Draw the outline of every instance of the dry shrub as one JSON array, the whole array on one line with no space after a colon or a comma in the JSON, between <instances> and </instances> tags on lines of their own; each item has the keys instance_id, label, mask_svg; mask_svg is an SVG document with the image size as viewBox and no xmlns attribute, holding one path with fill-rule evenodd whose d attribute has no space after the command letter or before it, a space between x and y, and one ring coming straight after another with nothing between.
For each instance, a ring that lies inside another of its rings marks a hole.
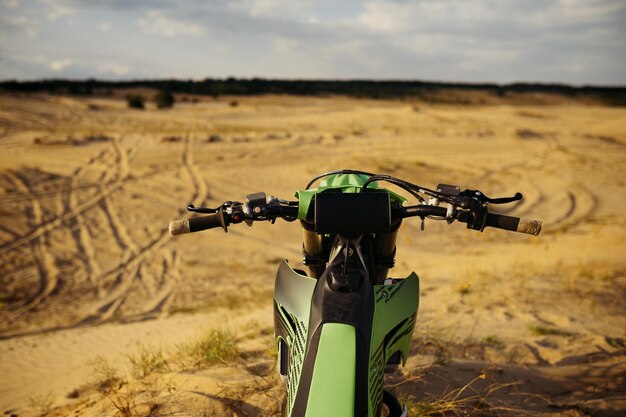
<instances>
[{"instance_id":1,"label":"dry shrub","mask_svg":"<svg viewBox=\"0 0 626 417\"><path fill-rule=\"evenodd\" d=\"M543 139L544 135L538 132L528 129L518 129L516 132L516 136L521 139Z\"/></svg>"},{"instance_id":2,"label":"dry shrub","mask_svg":"<svg viewBox=\"0 0 626 417\"><path fill-rule=\"evenodd\" d=\"M166 136L161 139L161 142L166 143L176 143L184 141L182 140L184 139L180 136Z\"/></svg>"},{"instance_id":3,"label":"dry shrub","mask_svg":"<svg viewBox=\"0 0 626 417\"><path fill-rule=\"evenodd\" d=\"M154 98L157 108L161 109L170 108L174 106L175 100L174 96L171 92L167 91L160 91L155 94Z\"/></svg>"},{"instance_id":4,"label":"dry shrub","mask_svg":"<svg viewBox=\"0 0 626 417\"><path fill-rule=\"evenodd\" d=\"M285 397L283 386L276 372L267 377L259 377L247 381L242 385L238 385L222 386L220 391L215 398L225 406L225 408L234 415L254 415L260 417L271 417L279 415ZM264 404L263 409L255 405L255 403L260 403Z\"/></svg>"},{"instance_id":5,"label":"dry shrub","mask_svg":"<svg viewBox=\"0 0 626 417\"><path fill-rule=\"evenodd\" d=\"M130 95L126 97L128 107L132 109L138 109L143 110L145 107L144 103L144 99L142 96L138 95Z\"/></svg>"},{"instance_id":6,"label":"dry shrub","mask_svg":"<svg viewBox=\"0 0 626 417\"><path fill-rule=\"evenodd\" d=\"M170 381L164 380L161 375L157 376L151 374L164 372L169 370L161 349L150 347L140 346L139 352L135 355L128 355L131 365L131 373L134 378L126 377L120 377L116 368L102 356L98 356L90 363L92 367L92 375L96 380L97 388L100 392L113 406L117 411L118 415L125 417L140 417L152 415L163 400L163 394L170 395L177 389Z\"/></svg>"},{"instance_id":7,"label":"dry shrub","mask_svg":"<svg viewBox=\"0 0 626 417\"><path fill-rule=\"evenodd\" d=\"M405 396L401 396L401 403L405 404L408 410L408 415L423 417L437 416L494 415L500 415L501 411L517 414L524 414L524 410L517 410L499 405L496 401L492 401L490 397L497 391L521 384L523 382L519 381L508 383L494 383L481 390L475 388L473 385L479 381L488 378L484 372L460 388L449 391L440 396L428 396L422 400L417 400L411 395Z\"/></svg>"}]
</instances>

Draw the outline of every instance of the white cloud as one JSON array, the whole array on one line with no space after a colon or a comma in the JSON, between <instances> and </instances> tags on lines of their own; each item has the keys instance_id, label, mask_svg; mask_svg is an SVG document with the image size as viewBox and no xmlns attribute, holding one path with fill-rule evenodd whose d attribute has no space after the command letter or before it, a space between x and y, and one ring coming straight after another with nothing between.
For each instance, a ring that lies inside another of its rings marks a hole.
<instances>
[{"instance_id":1,"label":"white cloud","mask_svg":"<svg viewBox=\"0 0 626 417\"><path fill-rule=\"evenodd\" d=\"M567 71L574 74L577 74L585 72L588 68L588 66L583 63L579 62L575 62L566 66Z\"/></svg>"},{"instance_id":2,"label":"white cloud","mask_svg":"<svg viewBox=\"0 0 626 417\"><path fill-rule=\"evenodd\" d=\"M39 28L34 26L30 26L32 27L27 27L25 28L26 32L28 38L32 39L37 38L40 32Z\"/></svg>"},{"instance_id":3,"label":"white cloud","mask_svg":"<svg viewBox=\"0 0 626 417\"><path fill-rule=\"evenodd\" d=\"M20 4L20 0L2 0L2 5L8 8L15 9L19 8Z\"/></svg>"},{"instance_id":4,"label":"white cloud","mask_svg":"<svg viewBox=\"0 0 626 417\"><path fill-rule=\"evenodd\" d=\"M139 27L146 33L151 34L155 34L168 37L185 36L199 36L205 34L206 32L205 28L194 23L175 19L166 16L161 12L156 10L152 10L148 12L146 17L139 20L138 23Z\"/></svg>"},{"instance_id":5,"label":"white cloud","mask_svg":"<svg viewBox=\"0 0 626 417\"><path fill-rule=\"evenodd\" d=\"M294 50L298 44L297 40L281 37L276 37L273 41L273 48L274 52L281 53L288 53Z\"/></svg>"},{"instance_id":6,"label":"white cloud","mask_svg":"<svg viewBox=\"0 0 626 417\"><path fill-rule=\"evenodd\" d=\"M308 10L316 4L322 2L319 0L302 0L298 1L288 0L232 0L228 2L228 9L235 11L242 12L253 17L272 17L270 18L280 17L284 18L288 16L299 20L306 15Z\"/></svg>"},{"instance_id":7,"label":"white cloud","mask_svg":"<svg viewBox=\"0 0 626 417\"><path fill-rule=\"evenodd\" d=\"M14 26L23 26L23 25L28 23L29 21L30 20L23 16L17 16L15 17L3 17L2 19L3 23Z\"/></svg>"},{"instance_id":8,"label":"white cloud","mask_svg":"<svg viewBox=\"0 0 626 417\"><path fill-rule=\"evenodd\" d=\"M28 38L32 39L37 37L40 31L38 21L22 16L15 16L11 17L0 17L0 22L7 25L18 27L24 30Z\"/></svg>"},{"instance_id":9,"label":"white cloud","mask_svg":"<svg viewBox=\"0 0 626 417\"><path fill-rule=\"evenodd\" d=\"M126 65L114 63L109 63L100 66L96 69L100 73L107 74L113 74L119 76L125 75L130 72L130 68Z\"/></svg>"},{"instance_id":10,"label":"white cloud","mask_svg":"<svg viewBox=\"0 0 626 417\"><path fill-rule=\"evenodd\" d=\"M74 14L75 10L67 5L61 0L40 0L49 7L47 14L47 20L54 21L62 17Z\"/></svg>"},{"instance_id":11,"label":"white cloud","mask_svg":"<svg viewBox=\"0 0 626 417\"><path fill-rule=\"evenodd\" d=\"M46 62L47 62L46 57L42 55L15 55L17 56L12 56L11 58L16 61L35 64L42 64Z\"/></svg>"},{"instance_id":12,"label":"white cloud","mask_svg":"<svg viewBox=\"0 0 626 417\"><path fill-rule=\"evenodd\" d=\"M411 27L412 13L407 13L407 8L400 4L377 1L366 3L364 12L356 19L355 23L373 31L382 32L400 32ZM417 26L416 21L413 25Z\"/></svg>"},{"instance_id":13,"label":"white cloud","mask_svg":"<svg viewBox=\"0 0 626 417\"><path fill-rule=\"evenodd\" d=\"M214 49L216 52L221 53L226 53L232 51L232 47L230 45L222 43L216 45Z\"/></svg>"},{"instance_id":14,"label":"white cloud","mask_svg":"<svg viewBox=\"0 0 626 417\"><path fill-rule=\"evenodd\" d=\"M59 60L55 60L51 62L50 61L49 68L54 71L58 72L70 67L75 63L72 59L61 59Z\"/></svg>"},{"instance_id":15,"label":"white cloud","mask_svg":"<svg viewBox=\"0 0 626 417\"><path fill-rule=\"evenodd\" d=\"M88 77L103 74L140 76L143 68L150 68L148 76L155 77L176 74L180 76L258 76L270 77L413 78L455 81L532 81L613 84L623 84L626 80L623 69L626 65L626 2L621 0L346 0L339 2L327 0L223 0L180 2L173 0L0 0L0 48L11 55L42 53L54 57L73 57L69 65L61 59L56 66L59 75ZM47 77L52 68L49 60L30 69L25 62L4 70L8 77L20 77L22 68ZM133 46L121 42L113 44L102 32L133 40ZM60 19L72 13L73 29L48 19ZM19 5L17 10L8 8L6 4ZM137 32L155 35L137 37ZM102 59L105 49L110 59Z\"/></svg>"},{"instance_id":16,"label":"white cloud","mask_svg":"<svg viewBox=\"0 0 626 417\"><path fill-rule=\"evenodd\" d=\"M109 22L101 22L99 26L100 31L105 32L105 33L110 31L109 30L111 29L111 23Z\"/></svg>"},{"instance_id":17,"label":"white cloud","mask_svg":"<svg viewBox=\"0 0 626 417\"><path fill-rule=\"evenodd\" d=\"M459 66L464 69L471 71L482 71L494 66L500 65L500 66L512 64L520 57L520 53L517 51L509 49L497 49L499 48L482 49L478 47L475 47L464 52L459 57Z\"/></svg>"}]
</instances>

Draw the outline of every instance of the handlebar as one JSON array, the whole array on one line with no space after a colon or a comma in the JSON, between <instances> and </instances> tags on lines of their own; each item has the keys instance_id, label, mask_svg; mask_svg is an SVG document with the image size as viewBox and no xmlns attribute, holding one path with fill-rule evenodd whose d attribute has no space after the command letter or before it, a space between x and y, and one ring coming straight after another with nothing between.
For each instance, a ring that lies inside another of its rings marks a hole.
<instances>
[{"instance_id":1,"label":"handlebar","mask_svg":"<svg viewBox=\"0 0 626 417\"><path fill-rule=\"evenodd\" d=\"M266 220L273 223L278 217L291 222L297 218L298 210L298 201L292 202L278 199L272 196L266 196L263 192L247 195L245 203L228 201L216 209L200 208L196 208L192 205L188 206L188 210L197 213L209 213L208 215L199 217L194 217L184 220L176 220L169 223L169 230L172 235L177 235L195 232L220 227L227 233L229 225L244 222L250 226L255 221L261 221Z\"/></svg>"},{"instance_id":2,"label":"handlebar","mask_svg":"<svg viewBox=\"0 0 626 417\"><path fill-rule=\"evenodd\" d=\"M476 215L472 216L472 211L459 211L453 214L451 218L449 208L425 205L418 205L416 206L403 207L395 211L396 218L416 217L414 216L423 217L433 216L452 219L468 224L468 228L483 231L485 227L492 227L515 232L524 233L536 236L540 234L542 227L542 222L538 220L532 220L492 213L488 212L485 206L480 207L484 212L484 216Z\"/></svg>"},{"instance_id":3,"label":"handlebar","mask_svg":"<svg viewBox=\"0 0 626 417\"><path fill-rule=\"evenodd\" d=\"M188 210L201 213L211 213L205 216L173 221L169 225L169 230L172 235L177 235L221 227L226 233L229 225L244 222L251 226L254 221L265 220L273 222L279 217L289 221L296 220L298 212L298 202L281 200L274 197L266 197L265 193L257 193L246 196L246 203L234 202L227 202L216 209L200 209L190 206ZM476 198L467 197L459 206L440 207L436 205L422 204L404 207L394 207L391 211L391 220L396 221L407 217L434 218L451 222L455 220L467 224L467 228L475 230L483 231L485 227L490 227L538 236L542 227L542 221L525 219L488 212L487 205ZM371 217L371 212L366 214Z\"/></svg>"}]
</instances>

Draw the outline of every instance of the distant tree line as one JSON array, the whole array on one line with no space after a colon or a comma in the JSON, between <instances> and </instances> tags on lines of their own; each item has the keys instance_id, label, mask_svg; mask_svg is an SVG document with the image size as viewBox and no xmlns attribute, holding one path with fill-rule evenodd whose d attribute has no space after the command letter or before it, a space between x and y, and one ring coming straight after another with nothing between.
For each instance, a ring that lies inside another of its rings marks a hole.
<instances>
[{"instance_id":1,"label":"distant tree line","mask_svg":"<svg viewBox=\"0 0 626 417\"><path fill-rule=\"evenodd\" d=\"M33 81L0 81L0 90L19 92L47 92L55 94L87 95L112 93L113 89L144 87L166 92L217 96L228 95L288 94L312 96L333 94L367 98L380 98L423 97L438 91L447 90L486 91L498 96L505 96L509 93L552 93L574 98L591 96L611 105L626 106L626 87L611 87L587 86L577 87L563 84L517 83L503 85L484 83L455 83L412 81L337 80L285 80L254 78L250 79L238 79L234 78L214 79L208 78L200 81L172 79L152 80L106 81L92 79L82 80L48 79Z\"/></svg>"}]
</instances>

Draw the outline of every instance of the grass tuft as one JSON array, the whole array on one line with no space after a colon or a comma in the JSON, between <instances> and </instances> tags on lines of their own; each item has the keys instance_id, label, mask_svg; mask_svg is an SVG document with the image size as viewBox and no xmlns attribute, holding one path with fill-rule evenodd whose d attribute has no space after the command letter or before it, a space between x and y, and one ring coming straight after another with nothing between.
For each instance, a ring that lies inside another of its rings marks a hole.
<instances>
[{"instance_id":1,"label":"grass tuft","mask_svg":"<svg viewBox=\"0 0 626 417\"><path fill-rule=\"evenodd\" d=\"M49 413L51 409L54 402L54 398L50 392L46 394L34 394L29 397L28 402L30 407L38 413L38 415L45 415Z\"/></svg>"},{"instance_id":2,"label":"grass tuft","mask_svg":"<svg viewBox=\"0 0 626 417\"><path fill-rule=\"evenodd\" d=\"M554 328L539 324L537 325L529 325L528 327L532 334L536 336L545 336L549 335L560 336L571 336L574 334L567 331Z\"/></svg>"},{"instance_id":3,"label":"grass tuft","mask_svg":"<svg viewBox=\"0 0 626 417\"><path fill-rule=\"evenodd\" d=\"M168 371L169 369L167 362L164 357L161 349L147 346L140 345L139 352L135 355L128 355L128 358L131 364L131 373L136 378L142 378L154 373L162 373Z\"/></svg>"},{"instance_id":4,"label":"grass tuft","mask_svg":"<svg viewBox=\"0 0 626 417\"><path fill-rule=\"evenodd\" d=\"M481 339L482 342L489 345L496 347L502 347L504 344L497 336L493 335L488 335Z\"/></svg>"},{"instance_id":5,"label":"grass tuft","mask_svg":"<svg viewBox=\"0 0 626 417\"><path fill-rule=\"evenodd\" d=\"M95 378L96 382L101 390L106 391L113 389L120 381L117 368L114 367L107 359L100 355L99 355L87 364L91 366L91 375Z\"/></svg>"},{"instance_id":6,"label":"grass tuft","mask_svg":"<svg viewBox=\"0 0 626 417\"><path fill-rule=\"evenodd\" d=\"M168 313L171 315L180 314L190 314L198 312L199 309L195 307L185 306L174 306L169 309Z\"/></svg>"},{"instance_id":7,"label":"grass tuft","mask_svg":"<svg viewBox=\"0 0 626 417\"><path fill-rule=\"evenodd\" d=\"M226 363L234 361L241 356L236 344L236 338L231 332L219 330L212 330L209 334L191 345L187 347L188 351L194 359L201 363L208 365L219 363Z\"/></svg>"}]
</instances>

